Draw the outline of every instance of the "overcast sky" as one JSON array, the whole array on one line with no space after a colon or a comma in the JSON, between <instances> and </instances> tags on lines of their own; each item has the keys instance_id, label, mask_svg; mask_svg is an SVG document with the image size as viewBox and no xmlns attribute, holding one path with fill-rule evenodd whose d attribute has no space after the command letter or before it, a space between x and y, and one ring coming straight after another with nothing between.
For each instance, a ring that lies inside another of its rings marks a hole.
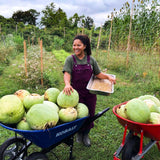
<instances>
[{"instance_id":1,"label":"overcast sky","mask_svg":"<svg viewBox=\"0 0 160 160\"><path fill-rule=\"evenodd\" d=\"M53 0L55 1L51 0L0 0L0 15L4 16L6 18L10 18L13 14L15 12L19 10L26 11L30 9L34 9L39 12L40 12L45 9L46 6L53 2L57 10L59 7L67 14L67 18L69 18L75 14L76 13L78 13L79 16L83 15L91 17L93 19L96 26L100 26L102 23L102 26L107 19L108 21L108 15L109 15L114 11L114 7L118 12L125 2L127 2L126 0ZM129 1L131 5L132 0L128 0Z\"/></svg>"}]
</instances>

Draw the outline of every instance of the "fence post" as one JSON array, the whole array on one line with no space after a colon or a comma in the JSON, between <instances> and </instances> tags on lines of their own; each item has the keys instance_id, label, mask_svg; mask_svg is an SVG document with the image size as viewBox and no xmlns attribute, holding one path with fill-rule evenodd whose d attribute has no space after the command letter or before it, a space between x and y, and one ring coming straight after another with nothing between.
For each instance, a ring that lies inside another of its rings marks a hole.
<instances>
[{"instance_id":1,"label":"fence post","mask_svg":"<svg viewBox=\"0 0 160 160\"><path fill-rule=\"evenodd\" d=\"M27 67L27 51L26 42L25 39L23 43L24 45L24 54L25 68L25 72L26 78L28 76Z\"/></svg>"},{"instance_id":2,"label":"fence post","mask_svg":"<svg viewBox=\"0 0 160 160\"><path fill-rule=\"evenodd\" d=\"M102 23L101 25L99 33L99 36L97 45L97 49L99 49L100 40L101 36L102 27Z\"/></svg>"},{"instance_id":3,"label":"fence post","mask_svg":"<svg viewBox=\"0 0 160 160\"><path fill-rule=\"evenodd\" d=\"M30 37L28 37L28 44L30 47Z\"/></svg>"},{"instance_id":4,"label":"fence post","mask_svg":"<svg viewBox=\"0 0 160 160\"><path fill-rule=\"evenodd\" d=\"M84 26L83 24L82 30L82 34L84 34Z\"/></svg>"},{"instance_id":5,"label":"fence post","mask_svg":"<svg viewBox=\"0 0 160 160\"><path fill-rule=\"evenodd\" d=\"M41 55L41 84L43 87L43 41L41 39L40 44L40 50L41 52L40 51Z\"/></svg>"},{"instance_id":6,"label":"fence post","mask_svg":"<svg viewBox=\"0 0 160 160\"><path fill-rule=\"evenodd\" d=\"M65 37L65 26L64 28L64 39Z\"/></svg>"},{"instance_id":7,"label":"fence post","mask_svg":"<svg viewBox=\"0 0 160 160\"><path fill-rule=\"evenodd\" d=\"M109 60L110 49L111 41L112 28L113 20L113 11L111 14L111 20L110 33L109 38L108 51L108 56L107 56Z\"/></svg>"},{"instance_id":8,"label":"fence post","mask_svg":"<svg viewBox=\"0 0 160 160\"><path fill-rule=\"evenodd\" d=\"M17 32L17 23L16 25L16 34Z\"/></svg>"},{"instance_id":9,"label":"fence post","mask_svg":"<svg viewBox=\"0 0 160 160\"><path fill-rule=\"evenodd\" d=\"M159 53L159 66L158 77L160 81L160 51ZM158 49L159 51L159 48Z\"/></svg>"},{"instance_id":10,"label":"fence post","mask_svg":"<svg viewBox=\"0 0 160 160\"><path fill-rule=\"evenodd\" d=\"M129 31L128 40L127 47L127 51L126 64L126 68L128 68L129 58L130 44L131 33L132 25L132 19L133 11L134 1L136 0L132 0L132 6L131 10L130 19Z\"/></svg>"},{"instance_id":11,"label":"fence post","mask_svg":"<svg viewBox=\"0 0 160 160\"><path fill-rule=\"evenodd\" d=\"M91 44L92 36L92 28L90 31L90 42Z\"/></svg>"}]
</instances>

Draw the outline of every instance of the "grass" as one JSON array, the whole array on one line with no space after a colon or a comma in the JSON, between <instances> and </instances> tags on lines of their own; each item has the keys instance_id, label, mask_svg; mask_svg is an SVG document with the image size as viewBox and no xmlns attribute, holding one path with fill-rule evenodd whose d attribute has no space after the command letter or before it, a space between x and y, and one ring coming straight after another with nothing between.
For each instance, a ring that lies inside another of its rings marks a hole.
<instances>
[{"instance_id":1,"label":"grass","mask_svg":"<svg viewBox=\"0 0 160 160\"><path fill-rule=\"evenodd\" d=\"M117 82L114 89L114 93L109 96L104 96L98 95L97 100L96 113L103 110L108 107L111 109L101 117L94 121L95 127L91 130L90 135L92 146L89 148L85 147L81 144L74 143L73 152L73 156L78 160L104 160L102 159L112 160L114 152L118 149L122 141L124 129L118 122L115 115L112 112L112 108L116 105L136 97L147 94L156 95L156 97L160 99L160 85L158 77L158 55L141 55L137 53L131 53L130 58L129 66L130 67L126 68L125 61L125 53L114 52L110 53L109 59L107 59L107 53L102 51L97 52L93 51L93 55L97 60L100 66L103 71L108 73L115 74L117 79ZM30 88L30 92L35 92L43 94L47 87L50 87L46 84L48 83L52 86L55 86L61 90L62 90L64 86L62 70L64 58L69 54L64 54L62 59L57 60L55 56L51 53L46 52L44 57L45 77L46 82L43 87L39 84L37 89L33 87ZM16 73L19 73L19 66L21 62L23 65L23 54L19 54L12 62L10 66L6 67L3 71L3 73L0 77L0 97L6 94L11 94L24 85L14 82L16 82ZM60 160L64 160L68 159L69 153L69 147L65 144L61 144L52 150ZM143 160L160 160L159 155L159 151L155 145L144 156ZM5 140L14 135L13 132L0 127L0 144L2 144ZM49 160L56 159L52 153L52 152L47 153ZM29 152L40 150L40 148L36 146L32 146ZM144 136L144 144L146 144L150 139ZM52 78L55 74L57 78ZM143 75L145 71L146 75ZM59 58L62 56L58 56Z\"/></svg>"},{"instance_id":2,"label":"grass","mask_svg":"<svg viewBox=\"0 0 160 160\"><path fill-rule=\"evenodd\" d=\"M24 55L23 53L19 53L16 57L17 58L13 59L11 64L3 69L3 73L0 77L0 97L1 97L7 94L12 94L16 91L22 88L27 90L32 93L37 91L41 94L43 94L46 89L52 86L53 87L57 87L57 85L59 89L62 89L63 78L60 78L63 76L62 71L62 66L61 62L57 61L57 60L53 54L44 50L43 55L43 80L44 86L41 85L41 78L40 63L41 65L40 58L40 51L37 45L28 49L27 58L28 56L27 63L27 71L28 75L26 78L25 69L24 59Z\"/></svg>"},{"instance_id":3,"label":"grass","mask_svg":"<svg viewBox=\"0 0 160 160\"><path fill-rule=\"evenodd\" d=\"M71 55L71 53L69 53L63 50L52 50L52 52L55 56L57 60L63 63L64 63L67 56Z\"/></svg>"}]
</instances>

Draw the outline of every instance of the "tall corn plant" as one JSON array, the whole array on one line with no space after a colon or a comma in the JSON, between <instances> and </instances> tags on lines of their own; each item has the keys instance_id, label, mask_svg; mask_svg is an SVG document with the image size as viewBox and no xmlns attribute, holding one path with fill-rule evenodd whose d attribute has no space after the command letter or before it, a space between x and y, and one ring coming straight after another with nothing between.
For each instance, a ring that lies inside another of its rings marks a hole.
<instances>
[{"instance_id":1,"label":"tall corn plant","mask_svg":"<svg viewBox=\"0 0 160 160\"><path fill-rule=\"evenodd\" d=\"M155 43L159 36L160 24L159 26L160 21L159 16L160 18L160 12L158 9L158 1L156 0L146 0L142 1L138 0L138 3L135 9L135 13L133 21L133 36L137 43L137 44L141 44L142 47L143 45L144 50L150 52L153 47L154 43Z\"/></svg>"},{"instance_id":2,"label":"tall corn plant","mask_svg":"<svg viewBox=\"0 0 160 160\"><path fill-rule=\"evenodd\" d=\"M113 44L115 45L112 47L119 50L120 49L124 50L125 48L126 50L127 39L129 30L130 14L130 4L127 2L126 2L119 11L120 12L116 11L114 13L113 27L112 32L112 41L114 42Z\"/></svg>"},{"instance_id":3,"label":"tall corn plant","mask_svg":"<svg viewBox=\"0 0 160 160\"><path fill-rule=\"evenodd\" d=\"M157 47L159 37L160 21L159 16L160 18L160 12L158 9L158 1L156 0L150 1L152 0L137 0L139 1L135 1L134 7L134 11L132 23L131 45L131 50L139 50L150 52L155 46L155 42ZM114 10L114 16L112 34L112 41L111 48L113 49L122 50L126 50L129 30L130 19L131 5L127 2L126 2L119 11Z\"/></svg>"}]
</instances>

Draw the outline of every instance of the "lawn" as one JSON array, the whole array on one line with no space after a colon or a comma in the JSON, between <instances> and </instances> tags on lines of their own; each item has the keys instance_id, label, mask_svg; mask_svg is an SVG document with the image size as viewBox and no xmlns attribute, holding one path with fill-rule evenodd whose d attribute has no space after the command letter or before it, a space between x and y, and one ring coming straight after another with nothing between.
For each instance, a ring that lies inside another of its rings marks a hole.
<instances>
[{"instance_id":1,"label":"lawn","mask_svg":"<svg viewBox=\"0 0 160 160\"><path fill-rule=\"evenodd\" d=\"M158 65L159 67L158 55L150 56L152 55L141 55L137 53L130 53L129 65L127 68L125 61L126 57L126 52L114 52L110 53L109 59L107 59L107 52L99 51L100 52L93 51L93 55L97 60L99 65L104 72L116 75L117 82L114 88L114 93L109 95L110 96L97 95L96 113L101 111L108 107L111 109L95 121L95 127L91 130L90 135L92 146L90 147L85 147L81 144L74 142L73 152L73 156L78 160L113 160L113 155L120 145L122 141L124 129L118 122L116 117L113 113L112 110L114 106L121 103L137 97L139 96L148 94L153 95L160 99L160 85L158 77ZM42 95L47 88L52 87L56 87L62 90L64 86L62 70L64 58L61 60L60 56L54 56L54 53L46 52L44 55L44 86L39 85L39 73L38 69L34 69L37 75L33 80L31 76L27 84L26 80L24 85L24 70L22 74L23 67L20 65L24 64L23 58L23 54L17 55L17 57L12 60L11 64L5 68L0 76L0 96L8 94L13 94L17 90L23 87L31 92L35 92ZM47 154L50 160L56 159L52 152L55 153L59 160L64 160L68 159L69 153L69 147L65 144L62 143L55 148ZM144 156L143 160L160 160L159 152L157 147L155 144ZM0 127L0 144L15 134L13 132ZM40 148L34 145L29 148L29 152L40 150ZM144 136L144 144L146 144L150 139ZM31 70L34 63L32 60L30 70ZM63 55L68 55L63 53Z\"/></svg>"}]
</instances>

